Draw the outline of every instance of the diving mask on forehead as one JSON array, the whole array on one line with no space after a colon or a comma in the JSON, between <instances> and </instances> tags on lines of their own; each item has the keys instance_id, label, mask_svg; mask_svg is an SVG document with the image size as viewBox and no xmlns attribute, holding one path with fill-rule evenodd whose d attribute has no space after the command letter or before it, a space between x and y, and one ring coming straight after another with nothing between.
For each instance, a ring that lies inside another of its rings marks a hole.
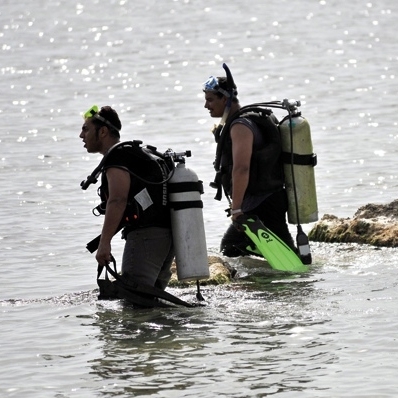
<instances>
[{"instance_id":1,"label":"diving mask on forehead","mask_svg":"<svg viewBox=\"0 0 398 398\"><path fill-rule=\"evenodd\" d=\"M217 78L213 76L210 76L207 81L203 83L203 91L208 92L208 91L213 92L219 92L225 96L229 98L230 97L230 93L220 87Z\"/></svg>"},{"instance_id":2,"label":"diving mask on forehead","mask_svg":"<svg viewBox=\"0 0 398 398\"><path fill-rule=\"evenodd\" d=\"M118 128L117 128L111 123L99 114L99 110L97 105L93 105L88 111L84 113L83 118L86 119L90 118L94 118L101 121L102 122L110 128L118 132L119 133L120 132Z\"/></svg>"}]
</instances>

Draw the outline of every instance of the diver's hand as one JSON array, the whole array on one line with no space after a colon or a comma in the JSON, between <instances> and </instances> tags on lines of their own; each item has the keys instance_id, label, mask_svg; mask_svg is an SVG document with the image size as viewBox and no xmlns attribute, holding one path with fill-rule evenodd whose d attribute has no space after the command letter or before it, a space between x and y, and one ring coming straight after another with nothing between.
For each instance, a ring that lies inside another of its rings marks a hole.
<instances>
[{"instance_id":1,"label":"diver's hand","mask_svg":"<svg viewBox=\"0 0 398 398\"><path fill-rule=\"evenodd\" d=\"M106 242L100 241L97 251L96 256L97 263L101 266L105 266L111 262L111 257L112 259L111 252L111 246L110 242Z\"/></svg>"},{"instance_id":2,"label":"diver's hand","mask_svg":"<svg viewBox=\"0 0 398 398\"><path fill-rule=\"evenodd\" d=\"M246 219L246 215L245 217L244 213L238 213L231 216L232 223L236 229L242 232L244 232L245 229L242 224Z\"/></svg>"},{"instance_id":3,"label":"diver's hand","mask_svg":"<svg viewBox=\"0 0 398 398\"><path fill-rule=\"evenodd\" d=\"M232 222L236 221L239 217L240 216L244 214L243 212L238 212L240 213L236 213L231 216L231 218Z\"/></svg>"}]
</instances>

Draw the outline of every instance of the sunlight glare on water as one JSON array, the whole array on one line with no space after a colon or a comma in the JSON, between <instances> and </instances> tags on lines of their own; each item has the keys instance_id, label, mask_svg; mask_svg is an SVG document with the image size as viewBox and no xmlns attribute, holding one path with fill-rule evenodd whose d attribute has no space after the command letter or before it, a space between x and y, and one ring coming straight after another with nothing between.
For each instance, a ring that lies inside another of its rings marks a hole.
<instances>
[{"instance_id":1,"label":"sunlight glare on water","mask_svg":"<svg viewBox=\"0 0 398 398\"><path fill-rule=\"evenodd\" d=\"M59 0L55 2L3 2L0 11L1 90L0 177L2 195L0 245L3 261L2 306L0 396L5 397L129 397L133 396L226 397L395 397L398 385L395 374L397 314L397 249L350 244L327 244L311 242L314 262L308 275L287 275L271 269L264 261L253 258L230 259L239 277L229 285L203 286L204 307L143 310L136 311L118 301L97 301L96 261L84 246L100 232L102 220L92 216L91 211L98 203L95 186L83 192L79 185L100 162L100 155L87 154L79 137L84 112L93 105L112 105L122 118L122 138L157 146L159 150L193 151L186 164L204 181L203 210L209 254L218 255L219 242L230 221L225 215L227 201L214 201L215 191L208 186L213 181L215 145L211 130L215 122L204 108L202 84L210 75L223 76L222 62L228 63L237 85L241 103L289 99L301 100L301 113L308 119L318 163L315 168L319 213L351 218L359 207L369 203L388 203L396 199L398 138L396 117L397 65L395 24L398 8L395 2L325 0L314 2L293 0L258 2L217 0L208 4L188 0L81 2ZM182 299L195 302L195 286L168 290ZM123 241L116 236L111 247L120 263ZM275 110L278 119L285 115Z\"/></svg>"}]
</instances>

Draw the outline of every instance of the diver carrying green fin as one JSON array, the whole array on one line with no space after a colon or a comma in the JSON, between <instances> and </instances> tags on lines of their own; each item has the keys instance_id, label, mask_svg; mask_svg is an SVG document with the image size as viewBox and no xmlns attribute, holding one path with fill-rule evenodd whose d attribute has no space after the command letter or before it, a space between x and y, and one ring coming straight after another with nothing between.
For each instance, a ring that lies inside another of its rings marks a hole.
<instances>
[{"instance_id":1,"label":"diver carrying green fin","mask_svg":"<svg viewBox=\"0 0 398 398\"><path fill-rule=\"evenodd\" d=\"M258 217L254 215L247 215L241 214L234 222L235 227L244 232L254 244L255 248L249 247L245 249L256 254L260 253L274 269L282 271L295 272L304 272L308 271L308 267L302 263L300 259L291 248L286 245L281 239L266 227L264 225Z\"/></svg>"},{"instance_id":2,"label":"diver carrying green fin","mask_svg":"<svg viewBox=\"0 0 398 398\"><path fill-rule=\"evenodd\" d=\"M210 76L203 84L204 107L212 118L222 117L220 126L212 130L217 145L215 159L213 163L216 173L214 180L209 186L218 190L214 199L221 200L224 195L230 205L226 212L233 222L240 214L254 214L299 256L302 263L308 265L313 262L308 238L302 229L301 224L311 223L318 220L314 167L317 163L317 156L313 151L309 124L298 109L301 105L300 101L285 99L281 101L259 102L244 106L240 104L237 87L228 66L222 64L227 77ZM251 250L246 250L250 245L247 237L230 224L223 235L220 244L220 252L227 257L236 257L246 253L259 255ZM286 110L288 114L280 121L273 112L273 108ZM298 229L295 243L287 224L296 224Z\"/></svg>"}]
</instances>

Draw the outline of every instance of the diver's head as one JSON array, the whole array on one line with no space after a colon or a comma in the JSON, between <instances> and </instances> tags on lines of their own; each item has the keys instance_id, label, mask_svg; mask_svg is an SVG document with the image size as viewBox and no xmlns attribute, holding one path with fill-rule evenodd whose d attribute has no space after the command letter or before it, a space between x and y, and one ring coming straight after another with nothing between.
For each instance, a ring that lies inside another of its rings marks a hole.
<instances>
[{"instance_id":1,"label":"diver's head","mask_svg":"<svg viewBox=\"0 0 398 398\"><path fill-rule=\"evenodd\" d=\"M89 153L104 153L120 139L121 122L116 111L109 106L105 106L98 110L98 106L94 105L83 116L85 120L82 126L82 129L79 137L83 140L84 146Z\"/></svg>"},{"instance_id":2,"label":"diver's head","mask_svg":"<svg viewBox=\"0 0 398 398\"><path fill-rule=\"evenodd\" d=\"M232 104L238 105L239 101L237 97L238 92L235 83L231 89L228 86L226 77L217 77L211 76L203 85L203 91L205 94L205 103L204 107L209 110L210 116L215 118L222 117L226 106L229 100L231 99Z\"/></svg>"}]
</instances>

